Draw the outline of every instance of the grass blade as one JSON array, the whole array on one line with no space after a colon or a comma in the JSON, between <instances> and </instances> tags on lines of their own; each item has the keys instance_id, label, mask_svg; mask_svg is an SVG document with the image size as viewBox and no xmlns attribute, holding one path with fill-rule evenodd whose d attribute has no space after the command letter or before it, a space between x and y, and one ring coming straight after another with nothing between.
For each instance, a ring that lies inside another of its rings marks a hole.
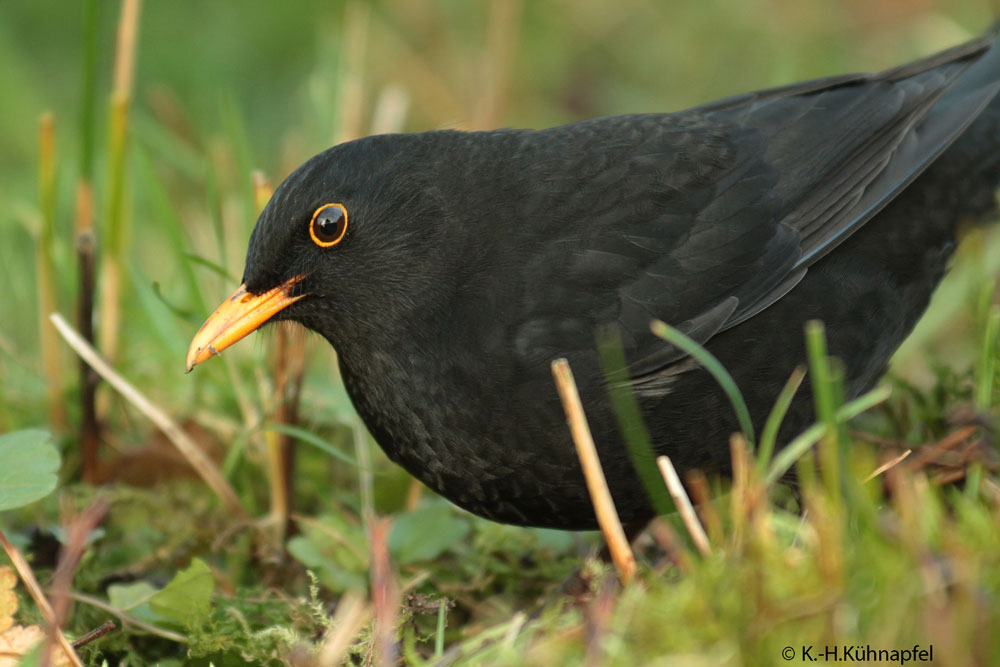
<instances>
[{"instance_id":1,"label":"grass blade","mask_svg":"<svg viewBox=\"0 0 1000 667\"><path fill-rule=\"evenodd\" d=\"M304 428L287 424L268 424L267 430L290 436L298 440L311 445L331 456L343 462L355 467L360 467L359 462L347 454L339 450L327 441L323 439Z\"/></svg>"},{"instance_id":2,"label":"grass blade","mask_svg":"<svg viewBox=\"0 0 1000 667\"><path fill-rule=\"evenodd\" d=\"M747 406L741 392L732 377L715 357L703 347L678 330L659 320L654 320L651 325L651 329L654 334L682 350L689 355L713 376L728 397L735 411L745 438L751 447L755 446L754 429Z\"/></svg>"},{"instance_id":3,"label":"grass blade","mask_svg":"<svg viewBox=\"0 0 1000 667\"><path fill-rule=\"evenodd\" d=\"M826 427L824 423L817 423L805 430L785 447L775 455L766 476L766 483L770 484L779 480L792 466L803 455L823 437ZM837 411L835 419L841 423L846 422L876 405L888 399L891 394L891 389L887 384L869 392L846 404Z\"/></svg>"},{"instance_id":4,"label":"grass blade","mask_svg":"<svg viewBox=\"0 0 1000 667\"><path fill-rule=\"evenodd\" d=\"M757 452L757 462L759 474L763 477L771 460L776 443L778 432L792 401L806 374L806 370L802 365L794 370L777 398L765 424Z\"/></svg>"},{"instance_id":5,"label":"grass blade","mask_svg":"<svg viewBox=\"0 0 1000 667\"><path fill-rule=\"evenodd\" d=\"M58 337L46 321L46 314L57 309L57 300L55 288L55 267L52 248L55 231L56 199L55 134L55 121L52 112L46 112L41 116L39 130L39 191L41 214L41 224L36 244L37 295L39 318L39 331L43 373L45 378L48 407L48 420L53 430L62 431L66 428L66 417L65 404L62 398L63 382Z\"/></svg>"},{"instance_id":6,"label":"grass blade","mask_svg":"<svg viewBox=\"0 0 1000 667\"><path fill-rule=\"evenodd\" d=\"M979 362L977 366L974 406L982 413L987 413L991 408L997 351L998 330L1000 330L1000 306L994 305L989 308L983 338Z\"/></svg>"},{"instance_id":7,"label":"grass blade","mask_svg":"<svg viewBox=\"0 0 1000 667\"><path fill-rule=\"evenodd\" d=\"M612 326L598 328L597 344L605 379L605 383L622 437L625 443L637 475L643 484L650 502L657 514L662 515L672 512L675 507L664 487L662 480L656 472L656 454L637 401L629 385L623 379L627 377L626 362L619 332Z\"/></svg>"}]
</instances>

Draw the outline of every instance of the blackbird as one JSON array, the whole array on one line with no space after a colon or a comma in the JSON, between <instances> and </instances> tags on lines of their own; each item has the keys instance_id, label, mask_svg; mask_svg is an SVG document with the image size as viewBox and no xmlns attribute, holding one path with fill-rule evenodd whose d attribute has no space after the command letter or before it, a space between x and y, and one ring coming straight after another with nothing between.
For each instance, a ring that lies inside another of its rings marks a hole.
<instances>
[{"instance_id":1,"label":"blackbird","mask_svg":"<svg viewBox=\"0 0 1000 667\"><path fill-rule=\"evenodd\" d=\"M706 347L733 375L759 428L791 371L805 359L802 328L809 319L825 321L830 352L842 360L847 394L855 397L876 383L891 356L924 311L954 249L957 223L992 213L1000 167L1000 39L988 36L883 73L835 76L736 96L676 113L627 115L587 120L545 130L441 131L373 136L335 146L309 159L277 188L250 236L242 286L205 322L187 353L188 370L268 322L291 319L321 334L338 351L343 382L359 414L385 453L432 489L473 513L501 522L566 529L592 529L598 526L548 364L556 357L569 358L616 507L625 526L642 525L655 514L620 434L595 342L595 329L614 326L623 341L627 375L656 451L670 456L678 469L729 473L728 436L739 428L733 409L710 375L679 350L650 333L651 320L664 320ZM793 402L780 435L786 441L812 420L812 394L806 385Z\"/></svg>"}]
</instances>

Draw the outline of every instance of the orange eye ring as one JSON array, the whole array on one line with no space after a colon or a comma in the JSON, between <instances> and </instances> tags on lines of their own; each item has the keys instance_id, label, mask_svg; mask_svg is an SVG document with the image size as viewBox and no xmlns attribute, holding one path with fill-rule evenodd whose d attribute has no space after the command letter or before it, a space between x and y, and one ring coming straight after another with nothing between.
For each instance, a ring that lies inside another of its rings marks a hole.
<instances>
[{"instance_id":1,"label":"orange eye ring","mask_svg":"<svg viewBox=\"0 0 1000 667\"><path fill-rule=\"evenodd\" d=\"M331 247L340 243L346 234L348 221L347 209L341 203L331 203L319 207L314 213L310 222L309 231L311 237L315 244L321 247Z\"/></svg>"}]
</instances>

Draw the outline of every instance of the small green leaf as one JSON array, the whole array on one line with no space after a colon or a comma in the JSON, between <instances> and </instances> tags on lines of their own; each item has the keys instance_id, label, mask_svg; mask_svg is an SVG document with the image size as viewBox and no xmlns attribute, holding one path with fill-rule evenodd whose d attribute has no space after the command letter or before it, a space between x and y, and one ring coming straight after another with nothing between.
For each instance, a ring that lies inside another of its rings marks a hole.
<instances>
[{"instance_id":1,"label":"small green leaf","mask_svg":"<svg viewBox=\"0 0 1000 667\"><path fill-rule=\"evenodd\" d=\"M132 617L155 625L164 622L164 617L151 610L149 600L160 591L145 580L126 584L113 584L108 586L107 592L110 605L115 608Z\"/></svg>"},{"instance_id":2,"label":"small green leaf","mask_svg":"<svg viewBox=\"0 0 1000 667\"><path fill-rule=\"evenodd\" d=\"M314 541L315 536L299 535L288 540L287 549L290 554L314 573L326 589L336 592L351 590L364 590L367 584L367 578L363 574L347 569L340 564L336 562L336 556L332 557ZM345 550L341 549L341 556ZM321 546L330 546L325 544Z\"/></svg>"},{"instance_id":3,"label":"small green leaf","mask_svg":"<svg viewBox=\"0 0 1000 667\"><path fill-rule=\"evenodd\" d=\"M194 558L187 569L179 572L169 584L150 598L150 608L154 612L185 627L199 626L206 621L211 613L211 599L214 589L214 578L208 566L201 559Z\"/></svg>"},{"instance_id":4,"label":"small green leaf","mask_svg":"<svg viewBox=\"0 0 1000 667\"><path fill-rule=\"evenodd\" d=\"M395 559L401 564L431 560L465 537L469 530L468 522L454 513L447 505L433 505L398 515L394 518L389 538L389 548Z\"/></svg>"},{"instance_id":5,"label":"small green leaf","mask_svg":"<svg viewBox=\"0 0 1000 667\"><path fill-rule=\"evenodd\" d=\"M36 501L49 494L56 486L58 480L57 473L60 462L59 454L52 442L50 434L41 430L29 429L0 435L0 511L16 508Z\"/></svg>"}]
</instances>

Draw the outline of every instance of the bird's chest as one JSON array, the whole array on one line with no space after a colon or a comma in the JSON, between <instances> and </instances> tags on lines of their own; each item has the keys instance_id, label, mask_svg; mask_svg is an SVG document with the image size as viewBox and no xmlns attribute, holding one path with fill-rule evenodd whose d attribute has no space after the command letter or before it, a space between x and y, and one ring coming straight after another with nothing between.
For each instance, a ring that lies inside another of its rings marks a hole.
<instances>
[{"instance_id":1,"label":"bird's chest","mask_svg":"<svg viewBox=\"0 0 1000 667\"><path fill-rule=\"evenodd\" d=\"M548 408L536 401L533 409L526 409L522 389L504 382L504 372L456 353L442 356L413 351L403 354L396 352L370 351L362 358L342 357L342 369L345 385L360 416L386 454L431 488L467 510L495 520L523 524L566 523L555 500L565 503L567 493L572 496L578 485L569 481L579 475L569 439L563 437L564 425L557 413L558 437L538 424L551 422L539 414ZM554 407L558 410L558 400L553 389ZM584 511L589 507L582 496Z\"/></svg>"}]
</instances>

